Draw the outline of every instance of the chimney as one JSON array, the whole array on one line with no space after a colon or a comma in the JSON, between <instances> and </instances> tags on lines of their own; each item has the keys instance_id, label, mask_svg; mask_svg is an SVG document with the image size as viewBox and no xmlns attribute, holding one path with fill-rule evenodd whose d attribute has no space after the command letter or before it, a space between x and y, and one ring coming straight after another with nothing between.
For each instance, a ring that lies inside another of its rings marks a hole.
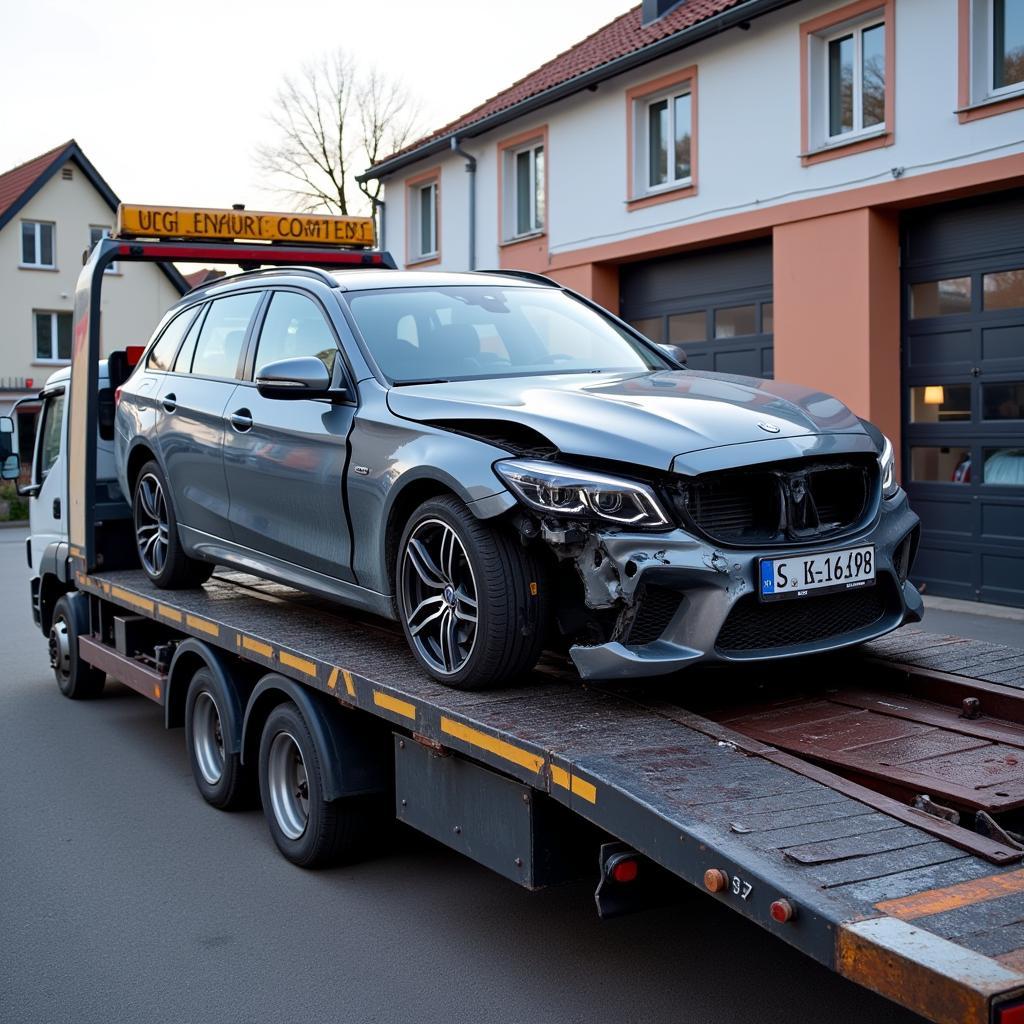
<instances>
[{"instance_id":1,"label":"chimney","mask_svg":"<svg viewBox=\"0 0 1024 1024\"><path fill-rule=\"evenodd\" d=\"M657 20L667 13L667 12L687 0L642 0L642 25L645 26Z\"/></svg>"}]
</instances>

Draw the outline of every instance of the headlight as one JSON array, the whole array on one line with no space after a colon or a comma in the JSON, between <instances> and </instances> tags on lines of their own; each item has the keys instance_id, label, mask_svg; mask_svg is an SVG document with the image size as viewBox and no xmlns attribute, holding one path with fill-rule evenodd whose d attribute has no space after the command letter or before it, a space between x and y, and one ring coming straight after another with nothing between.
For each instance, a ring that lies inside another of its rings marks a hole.
<instances>
[{"instance_id":1,"label":"headlight","mask_svg":"<svg viewBox=\"0 0 1024 1024\"><path fill-rule=\"evenodd\" d=\"M889 439L885 436L882 454L878 457L880 467L883 497L887 499L893 497L900 488L895 475L895 464L893 447Z\"/></svg>"},{"instance_id":2,"label":"headlight","mask_svg":"<svg viewBox=\"0 0 1024 1024\"><path fill-rule=\"evenodd\" d=\"M562 516L596 518L623 526L654 528L670 525L668 518L662 510L651 488L641 483L535 460L504 460L495 464L495 470L524 503L537 510Z\"/></svg>"}]
</instances>

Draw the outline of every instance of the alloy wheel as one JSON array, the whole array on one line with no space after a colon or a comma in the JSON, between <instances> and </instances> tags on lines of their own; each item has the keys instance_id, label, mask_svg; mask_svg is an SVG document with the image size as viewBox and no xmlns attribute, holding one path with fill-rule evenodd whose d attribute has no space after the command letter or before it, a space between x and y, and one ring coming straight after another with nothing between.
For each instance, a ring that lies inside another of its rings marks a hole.
<instances>
[{"instance_id":1,"label":"alloy wheel","mask_svg":"<svg viewBox=\"0 0 1024 1024\"><path fill-rule=\"evenodd\" d=\"M161 483L153 474L147 473L139 482L136 491L134 506L135 532L140 559L149 576L158 576L163 570L167 559L169 532L169 524L166 501Z\"/></svg>"},{"instance_id":2,"label":"alloy wheel","mask_svg":"<svg viewBox=\"0 0 1024 1024\"><path fill-rule=\"evenodd\" d=\"M218 708L212 696L204 691L198 694L193 707L192 718L192 729L193 743L197 764L204 779L209 785L214 786L218 784L223 775L225 762L225 753L221 720Z\"/></svg>"},{"instance_id":3,"label":"alloy wheel","mask_svg":"<svg viewBox=\"0 0 1024 1024\"><path fill-rule=\"evenodd\" d=\"M307 772L298 743L290 733L283 731L275 735L271 744L267 762L267 780L271 806L277 825L288 839L297 841L303 834L307 826L309 814L309 789Z\"/></svg>"}]
</instances>

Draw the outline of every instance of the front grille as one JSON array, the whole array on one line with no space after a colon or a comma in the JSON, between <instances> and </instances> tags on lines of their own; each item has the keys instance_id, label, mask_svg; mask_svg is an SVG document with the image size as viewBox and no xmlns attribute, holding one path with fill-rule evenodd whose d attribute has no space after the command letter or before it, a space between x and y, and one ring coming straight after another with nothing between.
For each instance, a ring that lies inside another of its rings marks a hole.
<instances>
[{"instance_id":1,"label":"front grille","mask_svg":"<svg viewBox=\"0 0 1024 1024\"><path fill-rule=\"evenodd\" d=\"M868 627L885 617L889 604L887 598L891 590L890 577L880 577L873 587L763 604L755 595L747 595L735 604L717 638L716 649L724 654L777 650L841 637Z\"/></svg>"},{"instance_id":2,"label":"front grille","mask_svg":"<svg viewBox=\"0 0 1024 1024\"><path fill-rule=\"evenodd\" d=\"M638 598L638 611L629 629L627 642L632 645L643 645L658 639L667 627L679 606L682 596L680 592L656 585L645 584L642 589Z\"/></svg>"},{"instance_id":3,"label":"front grille","mask_svg":"<svg viewBox=\"0 0 1024 1024\"><path fill-rule=\"evenodd\" d=\"M877 492L877 460L869 455L799 460L710 473L689 480L677 479L667 486L669 500L682 526L701 533L717 543L734 546L775 545L832 537L855 528L867 518Z\"/></svg>"}]
</instances>

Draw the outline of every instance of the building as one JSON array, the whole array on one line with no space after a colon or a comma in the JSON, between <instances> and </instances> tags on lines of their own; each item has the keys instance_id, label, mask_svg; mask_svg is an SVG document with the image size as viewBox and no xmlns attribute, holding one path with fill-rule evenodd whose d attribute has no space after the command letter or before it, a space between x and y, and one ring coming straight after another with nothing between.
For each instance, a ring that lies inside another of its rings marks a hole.
<instances>
[{"instance_id":1,"label":"building","mask_svg":"<svg viewBox=\"0 0 1024 1024\"><path fill-rule=\"evenodd\" d=\"M55 369L70 362L74 293L84 258L96 241L112 230L119 200L73 139L0 175L0 414L8 414L17 400L34 395ZM146 342L161 315L188 287L173 265L113 264L103 287L102 332L104 351ZM30 403L19 406L17 417L18 440L24 462L30 458L38 406Z\"/></svg>"},{"instance_id":2,"label":"building","mask_svg":"<svg viewBox=\"0 0 1024 1024\"><path fill-rule=\"evenodd\" d=\"M542 272L597 299L655 339L684 345L691 367L787 379L834 393L885 429L900 456L902 478L925 525L916 579L931 593L1024 606L1024 142L1024 5L1014 0L647 0L485 103L364 172L385 182L383 220L386 242L407 267L502 267Z\"/></svg>"}]
</instances>

